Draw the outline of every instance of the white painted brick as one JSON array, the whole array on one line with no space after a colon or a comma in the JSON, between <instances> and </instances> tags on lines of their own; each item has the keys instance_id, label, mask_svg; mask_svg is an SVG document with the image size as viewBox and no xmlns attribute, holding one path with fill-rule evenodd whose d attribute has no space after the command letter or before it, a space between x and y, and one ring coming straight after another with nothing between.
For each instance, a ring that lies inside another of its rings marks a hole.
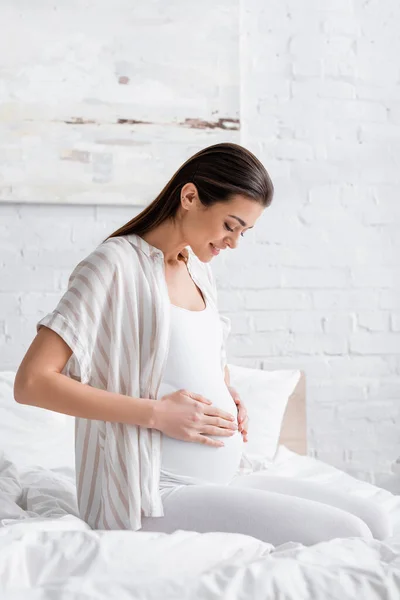
<instances>
[{"instance_id":1,"label":"white painted brick","mask_svg":"<svg viewBox=\"0 0 400 600\"><path fill-rule=\"evenodd\" d=\"M293 97L303 99L301 100L308 99L315 101L315 97L326 98L341 98L350 99L355 98L355 86L354 84L342 81L328 80L302 80L298 81L294 80L292 84Z\"/></svg>"},{"instance_id":2,"label":"white painted brick","mask_svg":"<svg viewBox=\"0 0 400 600\"><path fill-rule=\"evenodd\" d=\"M346 141L354 143L358 141L360 135L359 130L360 128L358 123L344 122L331 122L327 121L322 124L319 119L314 122L308 120L298 122L293 125L294 135L295 139L312 139L314 144L317 142L323 146L325 146L327 140L335 140ZM320 173L316 173L312 180L313 184L321 181L324 173L327 167L325 163L325 169ZM332 165L329 167L332 169Z\"/></svg>"},{"instance_id":3,"label":"white painted brick","mask_svg":"<svg viewBox=\"0 0 400 600\"><path fill-rule=\"evenodd\" d=\"M236 314L227 314L231 321L231 329L230 334L231 336L247 334L251 331L251 317L243 316L239 314L235 313Z\"/></svg>"},{"instance_id":4,"label":"white painted brick","mask_svg":"<svg viewBox=\"0 0 400 600\"><path fill-rule=\"evenodd\" d=\"M274 310L291 309L309 309L312 307L311 294L308 292L302 292L294 290L269 290L267 291L248 291L244 292L245 308L251 310L266 310L270 309Z\"/></svg>"},{"instance_id":5,"label":"white painted brick","mask_svg":"<svg viewBox=\"0 0 400 600\"><path fill-rule=\"evenodd\" d=\"M349 263L349 253L346 247L339 247L336 249L326 243L313 246L306 243L297 243L293 240L290 246L285 246L273 248L269 248L269 254L271 261L275 260L279 260L281 265L286 265L290 267L300 267L304 268L305 263L309 267L326 267L326 265L347 267ZM307 235L310 236L310 231Z\"/></svg>"},{"instance_id":6,"label":"white painted brick","mask_svg":"<svg viewBox=\"0 0 400 600\"><path fill-rule=\"evenodd\" d=\"M386 361L387 361L391 369L391 372L394 374L400 375L400 355L393 355L395 356L386 357Z\"/></svg>"},{"instance_id":7,"label":"white painted brick","mask_svg":"<svg viewBox=\"0 0 400 600\"><path fill-rule=\"evenodd\" d=\"M300 160L304 161L313 159L314 154L313 147L309 144L300 141L294 140L289 140L285 141L277 142L272 146L270 146L270 151L272 155L276 158L284 160Z\"/></svg>"},{"instance_id":8,"label":"white painted brick","mask_svg":"<svg viewBox=\"0 0 400 600\"><path fill-rule=\"evenodd\" d=\"M352 41L360 36L360 24L358 20L349 19L343 18L343 15L330 12L328 17L323 20L322 24L324 32L330 36L337 35L349 36Z\"/></svg>"},{"instance_id":9,"label":"white painted brick","mask_svg":"<svg viewBox=\"0 0 400 600\"><path fill-rule=\"evenodd\" d=\"M23 294L21 298L21 311L23 315L29 317L33 316L36 318L40 318L55 309L62 295L61 293L40 293L31 292Z\"/></svg>"},{"instance_id":10,"label":"white painted brick","mask_svg":"<svg viewBox=\"0 0 400 600\"><path fill-rule=\"evenodd\" d=\"M391 316L390 323L390 327L391 331L398 332L400 332L400 312L396 313L393 313Z\"/></svg>"},{"instance_id":11,"label":"white painted brick","mask_svg":"<svg viewBox=\"0 0 400 600\"><path fill-rule=\"evenodd\" d=\"M247 336L238 337L232 340L230 345L231 351L233 356L243 358L254 358L262 356L284 356L290 353L293 343L293 339L289 333L279 332L272 332L266 333L258 332L254 332L251 337Z\"/></svg>"},{"instance_id":12,"label":"white painted brick","mask_svg":"<svg viewBox=\"0 0 400 600\"><path fill-rule=\"evenodd\" d=\"M63 268L67 268L72 271L76 264L86 256L87 252L77 249L75 245L70 244L63 248L57 248L51 249L43 247L37 245L33 246L25 245L22 250L23 264L35 268L41 268L45 267L46 269Z\"/></svg>"},{"instance_id":13,"label":"white painted brick","mask_svg":"<svg viewBox=\"0 0 400 600\"><path fill-rule=\"evenodd\" d=\"M391 143L395 142L399 139L400 131L400 127L390 122L385 124L379 123L362 123L359 127L359 137L360 141L365 142L379 142L381 143L387 141Z\"/></svg>"},{"instance_id":14,"label":"white painted brick","mask_svg":"<svg viewBox=\"0 0 400 600\"><path fill-rule=\"evenodd\" d=\"M310 432L314 431L316 427L331 428L332 430L332 423L335 423L337 421L338 407L333 404L319 404L315 409L310 417L309 422Z\"/></svg>"},{"instance_id":15,"label":"white painted brick","mask_svg":"<svg viewBox=\"0 0 400 600\"><path fill-rule=\"evenodd\" d=\"M319 309L348 309L352 310L363 309L370 309L378 304L379 293L374 290L361 291L355 290L334 290L330 291L326 290L314 290L312 294L315 307Z\"/></svg>"},{"instance_id":16,"label":"white painted brick","mask_svg":"<svg viewBox=\"0 0 400 600\"><path fill-rule=\"evenodd\" d=\"M392 354L399 354L400 350L400 334L394 333L372 333L355 333L351 335L349 339L350 345L350 352L354 354L379 355Z\"/></svg>"},{"instance_id":17,"label":"white painted brick","mask_svg":"<svg viewBox=\"0 0 400 600\"><path fill-rule=\"evenodd\" d=\"M289 324L288 327L288 331L296 334L301 333L322 333L322 320L320 315L312 313L305 313L302 311L300 312L292 311L287 315Z\"/></svg>"},{"instance_id":18,"label":"white painted brick","mask_svg":"<svg viewBox=\"0 0 400 600\"><path fill-rule=\"evenodd\" d=\"M322 52L322 48L324 47L324 37L321 33L312 35L310 35L306 33L302 34L295 34L291 36L289 50L292 55L297 57L301 57L309 59L318 54L318 52Z\"/></svg>"},{"instance_id":19,"label":"white painted brick","mask_svg":"<svg viewBox=\"0 0 400 600\"><path fill-rule=\"evenodd\" d=\"M390 316L388 312L365 311L363 312L357 312L356 318L357 322L357 328L373 332L378 332L389 331L389 318Z\"/></svg>"},{"instance_id":20,"label":"white painted brick","mask_svg":"<svg viewBox=\"0 0 400 600\"><path fill-rule=\"evenodd\" d=\"M344 336L332 334L328 336L321 334L309 334L297 333L294 338L293 351L298 354L310 354L312 355L316 353L330 355L342 355L346 353L348 349L347 338Z\"/></svg>"},{"instance_id":21,"label":"white painted brick","mask_svg":"<svg viewBox=\"0 0 400 600\"><path fill-rule=\"evenodd\" d=\"M263 218L258 221L255 230L254 234L256 242L266 242L270 244L274 242L278 244L289 243L293 240L302 239L306 234L306 229L300 220L294 215L274 215L272 209L263 214ZM260 250L263 248L260 245Z\"/></svg>"},{"instance_id":22,"label":"white painted brick","mask_svg":"<svg viewBox=\"0 0 400 600\"><path fill-rule=\"evenodd\" d=\"M326 403L339 408L337 415L340 415L340 408L342 404L357 401L363 403L356 406L362 406L365 416L365 401L367 397L367 385L366 380L358 378L354 381L341 378L339 382L333 387L331 381L318 381L308 384L307 390L316 399L317 411L321 403Z\"/></svg>"},{"instance_id":23,"label":"white painted brick","mask_svg":"<svg viewBox=\"0 0 400 600\"><path fill-rule=\"evenodd\" d=\"M282 287L295 288L304 288L308 289L317 288L343 288L347 287L349 280L348 270L335 268L315 269L299 268L293 269L285 267L281 270L282 282Z\"/></svg>"},{"instance_id":24,"label":"white painted brick","mask_svg":"<svg viewBox=\"0 0 400 600\"><path fill-rule=\"evenodd\" d=\"M223 290L219 290L218 295L219 309L222 310L231 312L238 311L243 311L244 307L244 300L242 292L236 292L231 290L227 291Z\"/></svg>"},{"instance_id":25,"label":"white painted brick","mask_svg":"<svg viewBox=\"0 0 400 600\"><path fill-rule=\"evenodd\" d=\"M13 344L19 345L20 340L27 340L23 342L28 346L36 334L35 326L37 321L35 317L29 316L18 316L16 317L8 316L5 325L5 331L7 340Z\"/></svg>"},{"instance_id":26,"label":"white painted brick","mask_svg":"<svg viewBox=\"0 0 400 600\"><path fill-rule=\"evenodd\" d=\"M352 267L351 272L351 282L354 287L369 288L392 288L396 278L396 273L394 268L386 267L382 266L378 267L368 266L362 266L358 267Z\"/></svg>"},{"instance_id":27,"label":"white painted brick","mask_svg":"<svg viewBox=\"0 0 400 600\"><path fill-rule=\"evenodd\" d=\"M353 3L349 0L331 0L318 5L318 9L329 14L329 19L332 14L341 14L342 20L348 20L353 13ZM310 2L315 11L316 6L314 2Z\"/></svg>"},{"instance_id":28,"label":"white painted brick","mask_svg":"<svg viewBox=\"0 0 400 600\"><path fill-rule=\"evenodd\" d=\"M359 356L353 355L349 356L345 355L340 357L333 357L328 359L328 373L333 380L346 377L367 377L371 376L378 377L389 376L398 373L398 365L392 364L384 356L370 355Z\"/></svg>"},{"instance_id":29,"label":"white painted brick","mask_svg":"<svg viewBox=\"0 0 400 600\"><path fill-rule=\"evenodd\" d=\"M280 287L282 278L281 270L277 268L266 267L262 268L249 265L241 268L234 268L230 274L229 281L224 277L225 282L233 289L260 289Z\"/></svg>"},{"instance_id":30,"label":"white painted brick","mask_svg":"<svg viewBox=\"0 0 400 600\"><path fill-rule=\"evenodd\" d=\"M393 57L388 58L388 51L384 57L381 53L376 52L376 45L375 48L371 47L371 51L359 56L357 63L357 71L360 79L367 83L378 85L385 85L389 84L394 85L396 81L396 62ZM390 52L396 52L396 48L392 48Z\"/></svg>"},{"instance_id":31,"label":"white painted brick","mask_svg":"<svg viewBox=\"0 0 400 600\"><path fill-rule=\"evenodd\" d=\"M324 57L320 59L322 62L323 76L330 78L348 80L353 80L356 78L357 70L357 62L356 57L353 52L348 58L342 56L340 57L327 53Z\"/></svg>"},{"instance_id":32,"label":"white painted brick","mask_svg":"<svg viewBox=\"0 0 400 600\"><path fill-rule=\"evenodd\" d=\"M383 421L387 421L391 419L396 419L400 418L400 409L390 401L381 401L377 402L369 401L364 401L361 403L355 403L352 398L349 398L349 402L344 402L338 406L338 414L339 418L345 420L364 420L378 425L379 422Z\"/></svg>"},{"instance_id":33,"label":"white painted brick","mask_svg":"<svg viewBox=\"0 0 400 600\"><path fill-rule=\"evenodd\" d=\"M392 289L394 290L384 290L380 292L380 300L379 304L380 308L385 309L400 309L400 294L398 290Z\"/></svg>"},{"instance_id":34,"label":"white painted brick","mask_svg":"<svg viewBox=\"0 0 400 600\"><path fill-rule=\"evenodd\" d=\"M289 179L292 166L290 163L283 161L275 159L270 159L267 166L268 172L273 180L275 186L275 182L285 181L288 177Z\"/></svg>"},{"instance_id":35,"label":"white painted brick","mask_svg":"<svg viewBox=\"0 0 400 600\"><path fill-rule=\"evenodd\" d=\"M300 56L297 55L293 58L292 65L293 72L295 76L312 77L322 77L324 71L324 67L323 60L317 56L312 57L300 55Z\"/></svg>"},{"instance_id":36,"label":"white painted brick","mask_svg":"<svg viewBox=\"0 0 400 600\"><path fill-rule=\"evenodd\" d=\"M349 460L353 463L357 464L361 464L366 463L374 466L380 463L380 449L371 445L366 445L358 450L349 450ZM361 433L361 427L360 429L360 435Z\"/></svg>"},{"instance_id":37,"label":"white painted brick","mask_svg":"<svg viewBox=\"0 0 400 600\"><path fill-rule=\"evenodd\" d=\"M21 297L19 294L11 292L9 293L4 293L0 292L0 316L9 315L15 316L21 314Z\"/></svg>"},{"instance_id":38,"label":"white painted brick","mask_svg":"<svg viewBox=\"0 0 400 600\"><path fill-rule=\"evenodd\" d=\"M356 322L356 318L354 314L345 312L344 314L336 312L335 313L324 316L321 320L323 331L328 334L346 334L351 332L355 330Z\"/></svg>"},{"instance_id":39,"label":"white painted brick","mask_svg":"<svg viewBox=\"0 0 400 600\"><path fill-rule=\"evenodd\" d=\"M354 100L338 99L331 98L324 100L324 106L326 118L333 121L336 120L351 120L355 119L359 122L365 121L383 123L387 122L387 109L383 103L375 102L370 102L365 100L355 99Z\"/></svg>"},{"instance_id":40,"label":"white painted brick","mask_svg":"<svg viewBox=\"0 0 400 600\"><path fill-rule=\"evenodd\" d=\"M3 242L0 246L0 267L12 264L16 266L21 266L23 262L22 257L20 252L17 252L9 241L6 246Z\"/></svg>"},{"instance_id":41,"label":"white painted brick","mask_svg":"<svg viewBox=\"0 0 400 600\"><path fill-rule=\"evenodd\" d=\"M400 415L400 403L392 404L394 399L400 399L400 383L399 378L392 377L371 381L368 385L368 398L373 401L379 403L384 407L385 406L389 409L385 411L386 417L384 418L392 418L395 416Z\"/></svg>"},{"instance_id":42,"label":"white painted brick","mask_svg":"<svg viewBox=\"0 0 400 600\"><path fill-rule=\"evenodd\" d=\"M54 287L54 274L53 270L37 269L33 267L25 266L15 269L15 267L10 265L9 267L0 267L0 272L1 290L4 292L15 292L44 291L42 292L51 291Z\"/></svg>"},{"instance_id":43,"label":"white painted brick","mask_svg":"<svg viewBox=\"0 0 400 600\"><path fill-rule=\"evenodd\" d=\"M391 102L399 99L400 93L396 86L393 86L393 81L380 82L380 85L376 85L376 83L363 81L363 82L358 81L356 87L356 92L357 98L384 102L388 109L388 120L390 123L390 114Z\"/></svg>"},{"instance_id":44,"label":"white painted brick","mask_svg":"<svg viewBox=\"0 0 400 600\"><path fill-rule=\"evenodd\" d=\"M0 338L0 353L2 368L2 370L16 370L16 365L20 364L27 349L28 345L17 344L15 340L8 340L5 336L1 335Z\"/></svg>"},{"instance_id":45,"label":"white painted brick","mask_svg":"<svg viewBox=\"0 0 400 600\"><path fill-rule=\"evenodd\" d=\"M275 311L269 311L262 314L260 314L253 312L251 317L254 324L254 330L259 332L278 331L289 331L289 322L292 317L289 312Z\"/></svg>"},{"instance_id":46,"label":"white painted brick","mask_svg":"<svg viewBox=\"0 0 400 600\"><path fill-rule=\"evenodd\" d=\"M400 125L400 107L397 105L395 105L390 107L388 117L389 121L395 125Z\"/></svg>"},{"instance_id":47,"label":"white painted brick","mask_svg":"<svg viewBox=\"0 0 400 600\"><path fill-rule=\"evenodd\" d=\"M304 371L307 375L307 381L312 381L330 377L330 369L328 361L332 359L321 355L314 354L313 356L302 355L284 356L274 357L276 356L269 356L264 358L263 363L263 369L270 370L285 368L290 369L299 369ZM309 395L306 402L310 401Z\"/></svg>"}]
</instances>

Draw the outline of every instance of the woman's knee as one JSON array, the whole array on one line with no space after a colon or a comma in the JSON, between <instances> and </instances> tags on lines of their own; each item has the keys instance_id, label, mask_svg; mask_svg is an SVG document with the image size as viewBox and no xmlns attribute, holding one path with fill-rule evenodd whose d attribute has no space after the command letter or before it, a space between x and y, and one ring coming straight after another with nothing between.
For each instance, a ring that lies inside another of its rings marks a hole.
<instances>
[{"instance_id":1,"label":"woman's knee","mask_svg":"<svg viewBox=\"0 0 400 600\"><path fill-rule=\"evenodd\" d=\"M358 513L360 517L367 525L372 533L373 537L379 540L384 540L392 535L392 524L388 512L378 505L370 501L365 500L364 503L363 511Z\"/></svg>"},{"instance_id":2,"label":"woman's knee","mask_svg":"<svg viewBox=\"0 0 400 600\"><path fill-rule=\"evenodd\" d=\"M364 520L353 514L340 510L341 514L335 525L335 538L356 537L360 537L366 539L372 539L373 535L370 529Z\"/></svg>"}]
</instances>

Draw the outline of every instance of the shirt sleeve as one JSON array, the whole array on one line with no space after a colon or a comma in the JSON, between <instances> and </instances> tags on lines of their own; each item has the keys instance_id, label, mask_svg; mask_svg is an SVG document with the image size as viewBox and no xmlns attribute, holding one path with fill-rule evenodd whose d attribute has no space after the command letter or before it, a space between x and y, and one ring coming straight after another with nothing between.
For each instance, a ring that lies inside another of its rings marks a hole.
<instances>
[{"instance_id":1,"label":"shirt sleeve","mask_svg":"<svg viewBox=\"0 0 400 600\"><path fill-rule=\"evenodd\" d=\"M38 332L43 325L49 328L58 334L72 350L72 355L64 369L65 373L85 383L89 382L91 375L93 354L96 346L102 345L102 338L106 338L109 333L109 323L108 318L111 314L117 281L117 262L113 256L114 250L112 244L104 242L88 256L77 265L70 276L67 289L54 310L39 321L36 326Z\"/></svg>"}]
</instances>

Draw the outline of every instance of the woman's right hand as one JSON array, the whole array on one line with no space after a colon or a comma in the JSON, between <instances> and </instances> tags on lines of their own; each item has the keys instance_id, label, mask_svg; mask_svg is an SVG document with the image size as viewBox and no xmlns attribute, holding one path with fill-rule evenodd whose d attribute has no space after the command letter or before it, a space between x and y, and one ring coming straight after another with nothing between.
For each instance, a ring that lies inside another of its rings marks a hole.
<instances>
[{"instance_id":1,"label":"woman's right hand","mask_svg":"<svg viewBox=\"0 0 400 600\"><path fill-rule=\"evenodd\" d=\"M155 402L153 428L157 429L169 436L181 440L200 443L214 447L220 447L225 444L221 441L210 438L205 435L232 436L237 430L236 417L228 412L212 406L212 402L201 395L189 391L185 389L181 389L163 396Z\"/></svg>"}]
</instances>

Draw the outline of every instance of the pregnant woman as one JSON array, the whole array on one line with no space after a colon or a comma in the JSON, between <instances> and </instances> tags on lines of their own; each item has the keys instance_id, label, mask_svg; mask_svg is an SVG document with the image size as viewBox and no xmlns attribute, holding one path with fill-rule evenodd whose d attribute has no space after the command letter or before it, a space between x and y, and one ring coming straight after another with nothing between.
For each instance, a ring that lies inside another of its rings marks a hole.
<instances>
[{"instance_id":1,"label":"pregnant woman","mask_svg":"<svg viewBox=\"0 0 400 600\"><path fill-rule=\"evenodd\" d=\"M219 253L237 247L240 237L253 226L273 198L273 185L264 167L252 153L237 144L220 143L201 150L182 165L152 203L113 234L73 269L67 290L54 310L37 323L38 331L19 368L13 392L17 401L76 416L76 468L78 504L81 517L93 528L172 532L177 529L244 533L276 545L290 540L310 544L335 537L358 536L383 538L390 534L387 516L373 503L313 484L271 476L267 472L241 475L240 464L250 430L245 408L230 387L225 348L230 320L218 314L217 293L210 263Z\"/></svg>"}]
</instances>

